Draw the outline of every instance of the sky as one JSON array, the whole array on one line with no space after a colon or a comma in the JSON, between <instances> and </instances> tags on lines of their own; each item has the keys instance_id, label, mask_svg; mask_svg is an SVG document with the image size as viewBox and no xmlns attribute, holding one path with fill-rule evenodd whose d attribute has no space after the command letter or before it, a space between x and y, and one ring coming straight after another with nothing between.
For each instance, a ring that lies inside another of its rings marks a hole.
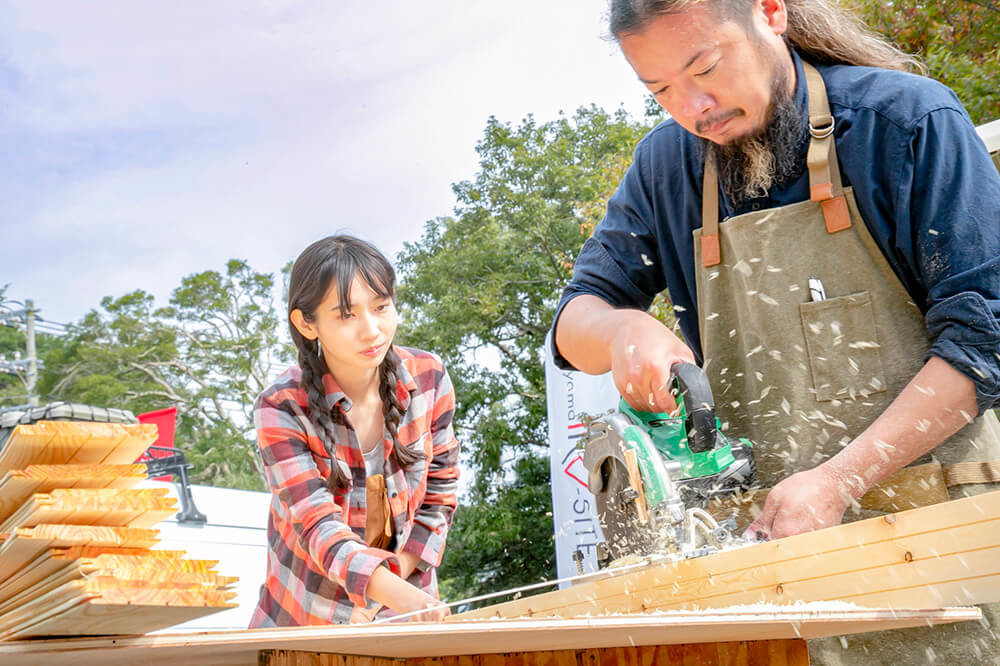
<instances>
[{"instance_id":1,"label":"sky","mask_svg":"<svg viewBox=\"0 0 1000 666\"><path fill-rule=\"evenodd\" d=\"M272 0L71 1L27 0L0 3L0 146L0 285L11 299L32 299L48 321L72 323L100 304L101 298L145 289L163 306L184 275L223 268L230 258L246 259L256 271L275 273L312 241L338 231L363 236L392 257L408 242L419 241L426 221L452 212L455 202L450 184L475 177L478 163L475 147L490 115L517 125L528 113L543 122L590 104L642 114L645 91L605 31L606 0L381 0L276 1Z\"/></svg>"}]
</instances>

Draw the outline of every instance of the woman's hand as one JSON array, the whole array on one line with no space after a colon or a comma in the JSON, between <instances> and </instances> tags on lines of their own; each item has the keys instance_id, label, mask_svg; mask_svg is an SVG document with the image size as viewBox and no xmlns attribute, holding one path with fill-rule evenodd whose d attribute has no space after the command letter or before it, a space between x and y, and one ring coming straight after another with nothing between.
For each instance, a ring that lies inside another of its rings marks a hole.
<instances>
[{"instance_id":1,"label":"woman's hand","mask_svg":"<svg viewBox=\"0 0 1000 666\"><path fill-rule=\"evenodd\" d=\"M371 609L366 609L360 606L355 606L349 621L350 624L358 624L371 623L376 615L382 608L382 606L377 606Z\"/></svg>"},{"instance_id":2,"label":"woman's hand","mask_svg":"<svg viewBox=\"0 0 1000 666\"><path fill-rule=\"evenodd\" d=\"M440 621L451 614L450 609L439 600L431 596L424 593L426 599L415 608L405 612L424 611L410 617L409 620L420 622L431 622Z\"/></svg>"},{"instance_id":3,"label":"woman's hand","mask_svg":"<svg viewBox=\"0 0 1000 666\"><path fill-rule=\"evenodd\" d=\"M391 609L401 615L421 611L409 619L422 622L439 621L450 615L450 609L443 605L441 601L397 576L387 568L379 566L373 573L368 583L367 594L369 598Z\"/></svg>"}]
</instances>

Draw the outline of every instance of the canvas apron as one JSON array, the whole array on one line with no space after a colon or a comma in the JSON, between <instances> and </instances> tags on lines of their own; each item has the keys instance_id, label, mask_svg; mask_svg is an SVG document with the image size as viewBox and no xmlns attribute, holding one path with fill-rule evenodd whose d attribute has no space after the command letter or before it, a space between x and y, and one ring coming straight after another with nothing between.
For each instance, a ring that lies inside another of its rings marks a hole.
<instances>
[{"instance_id":1,"label":"canvas apron","mask_svg":"<svg viewBox=\"0 0 1000 666\"><path fill-rule=\"evenodd\" d=\"M873 239L859 213L851 188L842 188L833 136L834 120L830 114L822 77L805 62L810 106L810 145L808 154L811 200L718 221L718 184L714 164L706 163L703 202L703 228L694 232L699 320L705 370L715 395L717 413L727 434L752 439L759 483L770 487L793 473L810 469L834 455L873 422L921 368L929 344L923 317ZM934 459L946 463L1000 460L1000 427L990 411L933 450ZM852 653L843 663L924 663L925 636L918 638L914 654L873 657ZM952 487L951 497L998 488L977 484ZM817 279L825 292L824 300L812 300L809 278ZM838 663L839 640L826 652L819 663ZM973 649L987 640L981 636L960 641ZM904 649L915 640L902 638L897 648ZM877 635L914 636L905 632L883 632ZM942 628L934 636L957 634ZM931 460L929 454L914 464Z\"/></svg>"}]
</instances>

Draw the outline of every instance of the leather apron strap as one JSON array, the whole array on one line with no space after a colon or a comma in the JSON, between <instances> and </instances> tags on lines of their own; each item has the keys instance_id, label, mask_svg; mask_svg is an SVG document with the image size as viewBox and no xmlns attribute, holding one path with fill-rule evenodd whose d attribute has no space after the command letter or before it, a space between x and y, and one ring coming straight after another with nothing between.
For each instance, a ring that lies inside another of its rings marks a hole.
<instances>
[{"instance_id":1,"label":"leather apron strap","mask_svg":"<svg viewBox=\"0 0 1000 666\"><path fill-rule=\"evenodd\" d=\"M851 219L842 185L834 138L835 121L830 111L825 85L819 72L809 63L803 62L809 99L809 122L810 142L807 156L810 184L810 199L821 204L827 232L834 233L851 227ZM713 155L708 151L705 160L703 176L701 253L703 267L717 266L721 261L721 248L719 237L718 177Z\"/></svg>"},{"instance_id":2,"label":"leather apron strap","mask_svg":"<svg viewBox=\"0 0 1000 666\"><path fill-rule=\"evenodd\" d=\"M376 548L385 549L390 545L393 535L390 509L386 491L385 479L383 474L377 474L366 477L366 510L365 541L371 546Z\"/></svg>"},{"instance_id":3,"label":"leather apron strap","mask_svg":"<svg viewBox=\"0 0 1000 666\"><path fill-rule=\"evenodd\" d=\"M835 121L830 111L824 82L818 71L811 65L803 60L803 66L806 78L809 101L809 121L810 143L807 156L810 184L810 199L821 204L828 233L835 233L851 227L850 213L843 192L834 138Z\"/></svg>"},{"instance_id":4,"label":"leather apron strap","mask_svg":"<svg viewBox=\"0 0 1000 666\"><path fill-rule=\"evenodd\" d=\"M721 260L721 252L719 234L718 179L713 155L710 151L706 153L703 175L703 194L701 248L703 266L708 267L718 265Z\"/></svg>"}]
</instances>

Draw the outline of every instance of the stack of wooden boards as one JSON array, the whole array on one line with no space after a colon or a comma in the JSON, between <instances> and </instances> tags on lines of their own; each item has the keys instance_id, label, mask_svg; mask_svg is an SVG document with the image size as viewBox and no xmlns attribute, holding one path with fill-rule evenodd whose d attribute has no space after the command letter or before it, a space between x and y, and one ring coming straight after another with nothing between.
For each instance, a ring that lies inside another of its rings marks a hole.
<instances>
[{"instance_id":1,"label":"stack of wooden boards","mask_svg":"<svg viewBox=\"0 0 1000 666\"><path fill-rule=\"evenodd\" d=\"M64 421L44 421L17 426L0 452L0 640L40 636L142 634L232 607L234 577L222 577L215 572L216 561L184 559L183 551L151 550L158 540L158 531L151 526L176 513L176 503L165 488L134 488L146 478L144 464L132 464L156 438L156 426Z\"/></svg>"},{"instance_id":2,"label":"stack of wooden boards","mask_svg":"<svg viewBox=\"0 0 1000 666\"><path fill-rule=\"evenodd\" d=\"M728 608L740 605L841 601L869 608L923 609L1000 602L1000 490L969 497L684 560L665 560L621 574L607 569L608 577L568 588L451 616L449 620L559 616L570 617L597 614Z\"/></svg>"}]
</instances>

